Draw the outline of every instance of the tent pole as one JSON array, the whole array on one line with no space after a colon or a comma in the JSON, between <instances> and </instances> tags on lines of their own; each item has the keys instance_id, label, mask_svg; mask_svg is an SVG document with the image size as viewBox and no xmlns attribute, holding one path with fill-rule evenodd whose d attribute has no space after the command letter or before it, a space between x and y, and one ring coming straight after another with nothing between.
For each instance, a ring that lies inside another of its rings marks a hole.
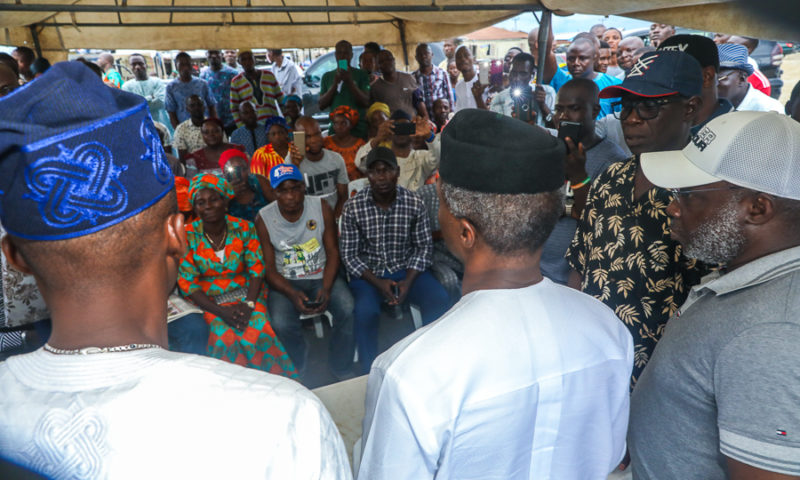
<instances>
[{"instance_id":1,"label":"tent pole","mask_svg":"<svg viewBox=\"0 0 800 480\"><path fill-rule=\"evenodd\" d=\"M538 42L538 60L536 80L536 85L542 85L542 80L544 73L546 61L546 57L549 53L547 50L547 45L550 33L552 12L548 9L542 9L542 17L539 23Z\"/></svg>"},{"instance_id":2,"label":"tent pole","mask_svg":"<svg viewBox=\"0 0 800 480\"><path fill-rule=\"evenodd\" d=\"M37 30L37 24L33 24L29 26L34 44L34 47L37 57L42 57L42 51Z\"/></svg>"},{"instance_id":3,"label":"tent pole","mask_svg":"<svg viewBox=\"0 0 800 480\"><path fill-rule=\"evenodd\" d=\"M400 34L400 38L402 46L404 61L405 66L408 67L409 63L408 50L406 39L405 23L402 19L398 21Z\"/></svg>"}]
</instances>

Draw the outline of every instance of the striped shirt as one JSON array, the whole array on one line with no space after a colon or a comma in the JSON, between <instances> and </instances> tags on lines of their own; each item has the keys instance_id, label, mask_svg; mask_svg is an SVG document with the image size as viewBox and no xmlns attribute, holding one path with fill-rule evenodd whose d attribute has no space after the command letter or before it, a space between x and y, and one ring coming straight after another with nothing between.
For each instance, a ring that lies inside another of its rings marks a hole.
<instances>
[{"instance_id":1,"label":"striped shirt","mask_svg":"<svg viewBox=\"0 0 800 480\"><path fill-rule=\"evenodd\" d=\"M343 210L340 243L341 259L352 278L360 278L367 268L378 275L385 271L392 273L402 270L413 269L422 272L428 269L432 264L433 242L427 213L424 203L418 195L397 185L397 197L389 209L380 208L373 200L371 187L367 187L346 202Z\"/></svg>"},{"instance_id":2,"label":"striped shirt","mask_svg":"<svg viewBox=\"0 0 800 480\"><path fill-rule=\"evenodd\" d=\"M250 101L256 106L257 118L259 122L264 122L269 116L279 116L278 103L283 95L276 79L271 71L261 70L259 85L262 94L260 103L258 100L251 83L246 77L244 73L240 73L233 78L231 82L230 97L230 105L231 113L236 123L237 127L241 127L243 124L239 117L239 104L245 101Z\"/></svg>"}]
</instances>

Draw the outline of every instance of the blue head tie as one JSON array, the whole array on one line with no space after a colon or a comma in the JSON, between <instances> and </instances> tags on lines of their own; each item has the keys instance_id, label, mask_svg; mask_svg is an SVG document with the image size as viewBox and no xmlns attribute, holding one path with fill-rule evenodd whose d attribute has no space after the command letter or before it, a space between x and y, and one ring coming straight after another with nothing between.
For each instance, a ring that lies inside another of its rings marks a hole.
<instances>
[{"instance_id":1,"label":"blue head tie","mask_svg":"<svg viewBox=\"0 0 800 480\"><path fill-rule=\"evenodd\" d=\"M10 234L33 240L58 240L78 237L105 229L137 214L155 204L174 187L174 179L144 98L108 87L87 67L78 62L62 62L53 66L42 76L0 100L0 191L0 221Z\"/></svg>"}]
</instances>

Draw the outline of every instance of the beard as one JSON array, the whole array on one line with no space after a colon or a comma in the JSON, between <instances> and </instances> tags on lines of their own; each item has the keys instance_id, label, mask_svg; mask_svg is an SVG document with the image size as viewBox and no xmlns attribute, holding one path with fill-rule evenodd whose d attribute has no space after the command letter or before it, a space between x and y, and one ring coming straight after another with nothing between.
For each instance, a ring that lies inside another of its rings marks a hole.
<instances>
[{"instance_id":1,"label":"beard","mask_svg":"<svg viewBox=\"0 0 800 480\"><path fill-rule=\"evenodd\" d=\"M729 200L717 213L688 235L688 240L683 247L684 255L690 258L694 258L711 265L716 264L726 265L741 253L746 243L746 238L742 226L738 221L738 214L737 210L739 199L734 195Z\"/></svg>"}]
</instances>

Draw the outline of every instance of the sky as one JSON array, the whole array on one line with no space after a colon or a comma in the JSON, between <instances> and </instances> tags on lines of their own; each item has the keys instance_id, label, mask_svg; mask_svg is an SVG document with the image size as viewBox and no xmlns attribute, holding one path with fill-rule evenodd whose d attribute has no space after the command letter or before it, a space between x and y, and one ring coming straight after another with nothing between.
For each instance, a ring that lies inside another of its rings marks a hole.
<instances>
[{"instance_id":1,"label":"sky","mask_svg":"<svg viewBox=\"0 0 800 480\"><path fill-rule=\"evenodd\" d=\"M552 15L553 30L556 34L563 33L587 31L595 24L603 24L607 27L614 27L627 30L641 28L650 26L650 22L616 16L607 16L576 14L564 17L556 15ZM532 13L527 12L497 24L495 26L509 30L523 31L528 32L539 24Z\"/></svg>"}]
</instances>

